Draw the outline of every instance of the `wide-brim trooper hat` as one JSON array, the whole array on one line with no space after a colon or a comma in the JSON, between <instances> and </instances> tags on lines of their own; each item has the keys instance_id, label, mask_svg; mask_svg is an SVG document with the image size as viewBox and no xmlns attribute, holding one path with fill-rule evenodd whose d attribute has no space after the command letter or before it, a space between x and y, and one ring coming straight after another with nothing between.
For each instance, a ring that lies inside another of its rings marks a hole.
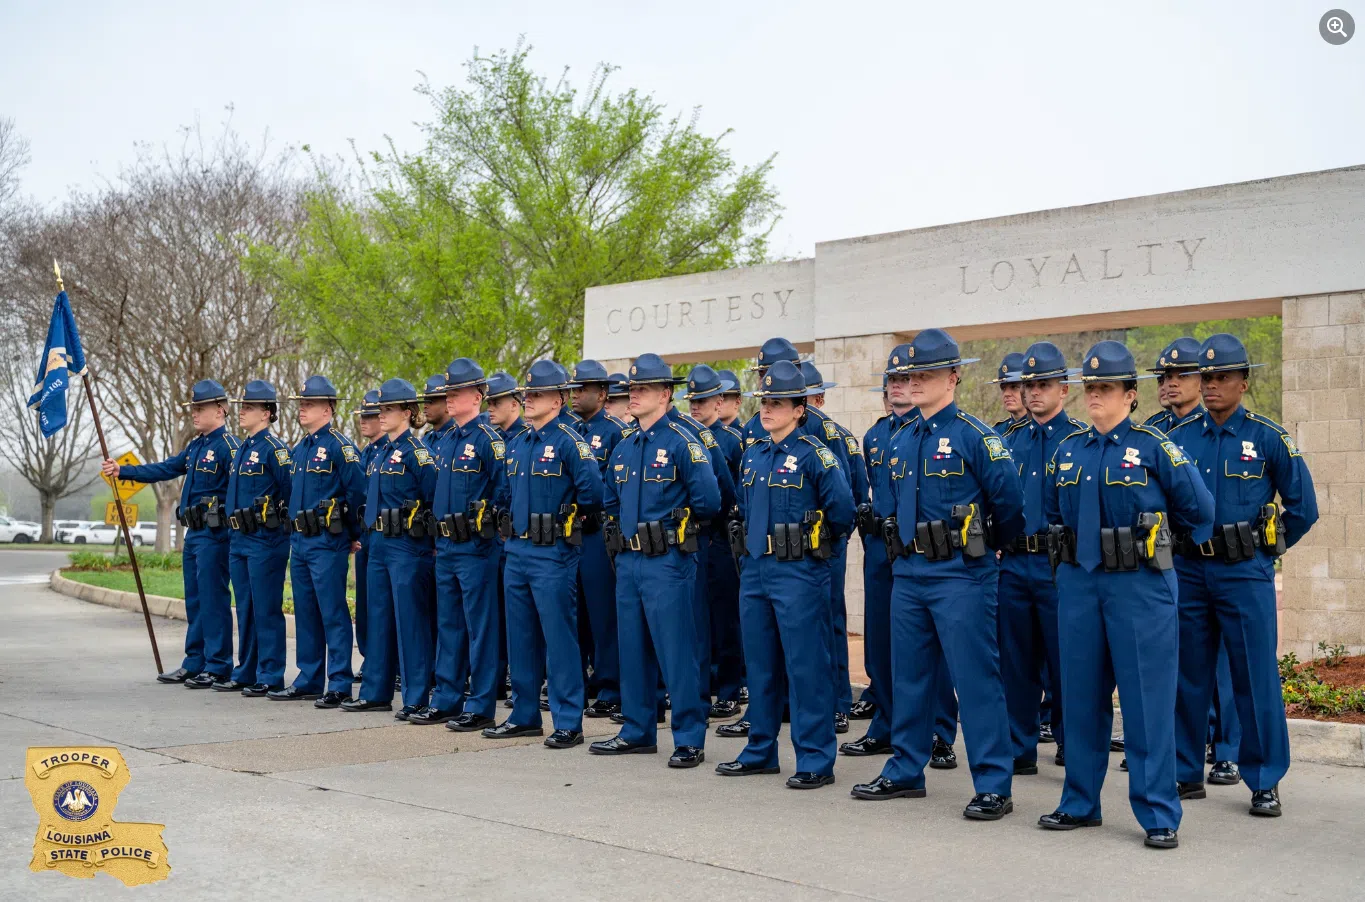
<instances>
[{"instance_id":1,"label":"wide-brim trooper hat","mask_svg":"<svg viewBox=\"0 0 1365 902\"><path fill-rule=\"evenodd\" d=\"M608 398L620 398L629 396L629 389L626 377L624 373L613 373L609 375L608 390Z\"/></svg>"},{"instance_id":2,"label":"wide-brim trooper hat","mask_svg":"<svg viewBox=\"0 0 1365 902\"><path fill-rule=\"evenodd\" d=\"M543 359L534 362L529 369L525 381L518 389L523 392L552 391L563 391L577 386L569 381L567 371L553 360Z\"/></svg>"},{"instance_id":3,"label":"wide-brim trooper hat","mask_svg":"<svg viewBox=\"0 0 1365 902\"><path fill-rule=\"evenodd\" d=\"M1081 368L1068 368L1062 351L1054 343L1041 341L1033 344L1023 353L1021 367L1017 374L1021 382L1027 382L1051 379L1065 379L1081 373Z\"/></svg>"},{"instance_id":4,"label":"wide-brim trooper hat","mask_svg":"<svg viewBox=\"0 0 1365 902\"><path fill-rule=\"evenodd\" d=\"M799 361L799 354L793 344L787 339L779 337L766 340L760 349L756 364L750 370L757 371L765 369L780 361L787 361L797 365Z\"/></svg>"},{"instance_id":5,"label":"wide-brim trooper hat","mask_svg":"<svg viewBox=\"0 0 1365 902\"><path fill-rule=\"evenodd\" d=\"M485 385L489 382L479 364L471 358L461 357L452 361L443 377L444 381L441 394L456 389Z\"/></svg>"},{"instance_id":6,"label":"wide-brim trooper hat","mask_svg":"<svg viewBox=\"0 0 1365 902\"><path fill-rule=\"evenodd\" d=\"M997 371L998 375L995 379L989 380L988 384L1014 384L1022 381L1019 372L1024 365L1025 355L1020 352L1009 352L1002 359L1001 364Z\"/></svg>"},{"instance_id":7,"label":"wide-brim trooper hat","mask_svg":"<svg viewBox=\"0 0 1365 902\"><path fill-rule=\"evenodd\" d=\"M339 397L336 389L326 376L312 375L306 380L303 389L296 395L289 396L289 400L303 400L307 399L340 401L349 399Z\"/></svg>"},{"instance_id":8,"label":"wide-brim trooper hat","mask_svg":"<svg viewBox=\"0 0 1365 902\"><path fill-rule=\"evenodd\" d=\"M1201 343L1191 336L1182 336L1174 340L1163 349L1154 367L1147 370L1152 373L1164 373L1170 370L1182 371L1193 371L1199 369Z\"/></svg>"},{"instance_id":9,"label":"wide-brim trooper hat","mask_svg":"<svg viewBox=\"0 0 1365 902\"><path fill-rule=\"evenodd\" d=\"M446 389L446 377L443 373L429 376L425 382L423 393L423 401L444 401Z\"/></svg>"},{"instance_id":10,"label":"wide-brim trooper hat","mask_svg":"<svg viewBox=\"0 0 1365 902\"><path fill-rule=\"evenodd\" d=\"M1156 378L1149 374L1139 375L1133 355L1125 345L1118 341L1106 340L1096 344L1088 351L1079 376L1064 380L1068 384L1082 384L1102 382L1120 382Z\"/></svg>"},{"instance_id":11,"label":"wide-brim trooper hat","mask_svg":"<svg viewBox=\"0 0 1365 902\"><path fill-rule=\"evenodd\" d=\"M1217 333L1206 339L1200 347L1199 358L1199 370L1201 374L1257 368L1266 364L1250 363L1245 346L1237 337L1228 333Z\"/></svg>"},{"instance_id":12,"label":"wide-brim trooper hat","mask_svg":"<svg viewBox=\"0 0 1365 902\"><path fill-rule=\"evenodd\" d=\"M694 367L688 374L685 388L674 395L674 400L696 401L718 396L735 390L738 386L733 380L724 378L710 366L703 364Z\"/></svg>"},{"instance_id":13,"label":"wide-brim trooper hat","mask_svg":"<svg viewBox=\"0 0 1365 902\"><path fill-rule=\"evenodd\" d=\"M652 384L666 385L671 386L681 384L688 380L673 375L671 365L660 356L652 353L646 353L638 356L627 372L627 382L629 386Z\"/></svg>"},{"instance_id":14,"label":"wide-brim trooper hat","mask_svg":"<svg viewBox=\"0 0 1365 902\"><path fill-rule=\"evenodd\" d=\"M812 394L820 394L831 388L836 387L838 383L825 381L821 373L812 361L803 361L798 365Z\"/></svg>"},{"instance_id":15,"label":"wide-brim trooper hat","mask_svg":"<svg viewBox=\"0 0 1365 902\"><path fill-rule=\"evenodd\" d=\"M360 409L353 411L352 414L360 417L369 417L378 416L379 412L379 391L375 388L364 393Z\"/></svg>"},{"instance_id":16,"label":"wide-brim trooper hat","mask_svg":"<svg viewBox=\"0 0 1365 902\"><path fill-rule=\"evenodd\" d=\"M893 351L888 362L887 373L893 375L907 375L911 373L951 368L978 362L980 358L961 358L959 344L943 329L931 328L919 332L912 342L898 346Z\"/></svg>"},{"instance_id":17,"label":"wide-brim trooper hat","mask_svg":"<svg viewBox=\"0 0 1365 902\"><path fill-rule=\"evenodd\" d=\"M598 361L586 359L575 364L571 377L573 382L582 385L597 383L610 384L611 377L604 366Z\"/></svg>"},{"instance_id":18,"label":"wide-brim trooper hat","mask_svg":"<svg viewBox=\"0 0 1365 902\"><path fill-rule=\"evenodd\" d=\"M728 381L732 383L732 388L722 391L722 394L741 394L740 387L741 384L739 379L733 371L726 369L717 371L718 375L722 381Z\"/></svg>"},{"instance_id":19,"label":"wide-brim trooper hat","mask_svg":"<svg viewBox=\"0 0 1365 902\"><path fill-rule=\"evenodd\" d=\"M485 395L486 401L510 395L516 395L520 390L514 378L506 372L498 371L489 376L487 380L488 389Z\"/></svg>"},{"instance_id":20,"label":"wide-brim trooper hat","mask_svg":"<svg viewBox=\"0 0 1365 902\"><path fill-rule=\"evenodd\" d=\"M186 402L181 402L180 407L189 407L197 405L218 402L226 403L229 399L223 386L215 380L205 379L197 382L193 385L190 400Z\"/></svg>"},{"instance_id":21,"label":"wide-brim trooper hat","mask_svg":"<svg viewBox=\"0 0 1365 902\"><path fill-rule=\"evenodd\" d=\"M252 380L246 383L241 398L228 399L233 403L241 404L246 403L278 403L278 397L276 389L270 382L263 380Z\"/></svg>"},{"instance_id":22,"label":"wide-brim trooper hat","mask_svg":"<svg viewBox=\"0 0 1365 902\"><path fill-rule=\"evenodd\" d=\"M803 399L815 394L819 394L824 390L807 386L804 375L796 364L789 361L778 361L771 366L764 375L757 390L745 393L747 397L764 398L782 398Z\"/></svg>"},{"instance_id":23,"label":"wide-brim trooper hat","mask_svg":"<svg viewBox=\"0 0 1365 902\"><path fill-rule=\"evenodd\" d=\"M419 400L418 393L412 383L400 378L393 378L384 382L378 391L377 404L381 407L385 405L415 403Z\"/></svg>"}]
</instances>

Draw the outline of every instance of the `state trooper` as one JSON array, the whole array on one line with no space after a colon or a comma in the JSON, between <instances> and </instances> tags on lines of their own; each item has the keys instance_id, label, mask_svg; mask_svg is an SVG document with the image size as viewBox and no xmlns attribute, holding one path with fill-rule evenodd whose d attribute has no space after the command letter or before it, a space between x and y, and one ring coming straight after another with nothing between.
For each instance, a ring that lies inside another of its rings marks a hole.
<instances>
[{"instance_id":1,"label":"state trooper","mask_svg":"<svg viewBox=\"0 0 1365 902\"><path fill-rule=\"evenodd\" d=\"M848 530L853 520L852 492L834 454L818 440L799 432L810 390L798 366L786 359L769 366L752 396L759 397L762 435L746 451L741 471L740 506L743 522L732 526L731 541L742 557L740 612L750 694L748 743L736 760L717 765L717 773L726 776L779 773L777 739L785 694L790 696L791 739L796 752L797 772L786 781L791 789L813 789L834 783L835 736L832 712L835 704L828 613L831 537ZM790 680L790 693L782 691L784 670Z\"/></svg>"},{"instance_id":2,"label":"state trooper","mask_svg":"<svg viewBox=\"0 0 1365 902\"><path fill-rule=\"evenodd\" d=\"M425 383L422 399L422 417L425 427L420 441L434 457L437 453L439 443L452 426L452 420L447 410L446 373L438 373L428 377Z\"/></svg>"},{"instance_id":3,"label":"state trooper","mask_svg":"<svg viewBox=\"0 0 1365 902\"><path fill-rule=\"evenodd\" d=\"M353 629L345 591L352 543L361 531L356 519L364 496L364 475L356 445L333 425L336 405L341 399L332 383L322 375L309 376L300 392L289 399L299 401L298 422L308 434L291 450L292 478L289 507L292 524L290 543L290 573L295 610L297 676L292 685L267 696L274 701L312 700L318 708L336 708L349 697L353 680L352 661Z\"/></svg>"},{"instance_id":4,"label":"state trooper","mask_svg":"<svg viewBox=\"0 0 1365 902\"><path fill-rule=\"evenodd\" d=\"M496 537L497 511L507 505L505 442L480 409L488 381L474 360L460 357L451 363L444 377L450 426L439 442L435 455L437 474L432 509L436 530L435 573L438 627L434 673L435 686L429 706L410 715L407 722L418 725L445 722L455 732L472 732L492 725L502 673L499 667L501 634L497 590L501 553Z\"/></svg>"},{"instance_id":5,"label":"state trooper","mask_svg":"<svg viewBox=\"0 0 1365 902\"><path fill-rule=\"evenodd\" d=\"M505 449L512 438L529 427L522 418L523 409L517 381L507 373L500 371L490 375L485 394L486 412L490 423L498 432ZM508 696L511 687L508 672L508 646L506 625L505 580L506 557L505 550L505 539L499 534L496 538L499 559L498 568L498 600L499 620L498 671L501 681L497 696L504 700L504 707L512 708L513 702Z\"/></svg>"},{"instance_id":6,"label":"state trooper","mask_svg":"<svg viewBox=\"0 0 1365 902\"><path fill-rule=\"evenodd\" d=\"M177 517L183 530L182 553L187 629L184 660L176 670L159 674L157 680L166 684L181 683L192 689L209 689L214 682L227 680L233 664L231 599L229 593L229 530L223 505L233 457L241 442L225 428L227 394L220 383L208 378L193 384L190 401L180 406L190 408L192 426L197 434L179 453L157 463L123 467L108 458L100 465L104 476L153 483L184 477Z\"/></svg>"},{"instance_id":7,"label":"state trooper","mask_svg":"<svg viewBox=\"0 0 1365 902\"><path fill-rule=\"evenodd\" d=\"M432 687L435 642L431 627L433 618L427 607L434 594L431 587L434 576L432 501L436 484L436 468L431 453L412 432L419 424L418 392L411 383L398 377L384 381L378 392L379 421L387 440L366 485L365 516L372 534L366 573L369 616L365 672L357 698L341 703L346 712L391 711L396 674L401 676L402 706L393 716L404 721L427 706Z\"/></svg>"},{"instance_id":8,"label":"state trooper","mask_svg":"<svg viewBox=\"0 0 1365 902\"><path fill-rule=\"evenodd\" d=\"M799 368L799 355L794 345L787 339L780 337L767 339L761 346L755 365L752 369L761 383L769 367L780 361L788 361ZM762 424L761 411L753 415L743 428L744 446L746 450L756 441L767 435Z\"/></svg>"},{"instance_id":9,"label":"state trooper","mask_svg":"<svg viewBox=\"0 0 1365 902\"><path fill-rule=\"evenodd\" d=\"M612 373L609 375L607 401L605 406L607 413L627 423L631 422L631 416L629 412L629 393L625 375L621 373Z\"/></svg>"},{"instance_id":10,"label":"state trooper","mask_svg":"<svg viewBox=\"0 0 1365 902\"><path fill-rule=\"evenodd\" d=\"M352 412L358 419L359 434L367 442L360 452L360 463L367 486L378 456L387 440L379 424L378 389L365 391L360 409ZM370 530L362 528L352 544L354 556L355 590L355 606L354 629L356 645L363 659L367 641L368 610L367 573ZM363 677L363 669L355 672L353 682L360 682ZM365 521L363 506L356 521L363 525Z\"/></svg>"},{"instance_id":11,"label":"state trooper","mask_svg":"<svg viewBox=\"0 0 1365 902\"><path fill-rule=\"evenodd\" d=\"M636 426L615 446L603 488L608 552L614 555L622 672L621 693L625 723L617 737L590 745L591 754L613 755L657 752L657 691L660 675L673 700L671 725L675 747L667 766L692 769L703 762L708 710L704 698L710 690L701 683L692 586L703 577L696 562L697 538L703 522L720 514L720 491L707 454L697 436L667 416L675 379L668 363L655 354L642 354L629 369L630 403Z\"/></svg>"},{"instance_id":12,"label":"state trooper","mask_svg":"<svg viewBox=\"0 0 1365 902\"><path fill-rule=\"evenodd\" d=\"M578 578L580 617L586 616L590 643L591 677L586 681L585 696L595 700L585 708L585 717L607 717L620 710L621 701L615 575L605 547L600 514L584 516L582 526L583 540ZM581 420L577 430L587 442L599 465L601 476L605 481L611 453L631 426L606 410L610 382L606 369L596 360L583 360L575 365L572 376L571 405Z\"/></svg>"},{"instance_id":13,"label":"state trooper","mask_svg":"<svg viewBox=\"0 0 1365 902\"><path fill-rule=\"evenodd\" d=\"M743 660L740 636L738 601L739 582L736 561L728 549L728 525L733 515L733 511L722 511L712 518L708 529L711 549L707 567L698 567L698 595L709 608L709 631L710 669L704 691L715 698L709 709L709 718L726 718L738 715L740 708L740 694L743 684ZM737 475L743 452L743 433L722 423L719 416L722 395L737 388L734 381L723 377L709 366L702 364L692 368L683 387L673 399L688 402L690 416L713 436L727 465L732 483Z\"/></svg>"},{"instance_id":14,"label":"state trooper","mask_svg":"<svg viewBox=\"0 0 1365 902\"><path fill-rule=\"evenodd\" d=\"M719 396L720 400L718 416L720 420L727 428L738 432L742 445L744 424L740 419L740 412L742 404L742 394L740 388L740 380L732 370L720 370L716 372L722 381L727 381L733 384L734 388L725 391Z\"/></svg>"},{"instance_id":15,"label":"state trooper","mask_svg":"<svg viewBox=\"0 0 1365 902\"><path fill-rule=\"evenodd\" d=\"M587 442L561 416L569 384L565 370L551 359L533 362L523 386L528 427L509 441L506 455L511 509L499 515L499 530L506 539L505 588L510 671L515 702L511 715L499 726L484 729L482 735L490 739L543 735L538 691L548 672L550 708L555 729L544 743L549 748L568 748L583 743L584 682L577 636L577 576L582 538L580 516L601 511L602 491L600 470Z\"/></svg>"},{"instance_id":16,"label":"state trooper","mask_svg":"<svg viewBox=\"0 0 1365 902\"><path fill-rule=\"evenodd\" d=\"M877 720L859 740L840 744L840 753L854 755L890 753L889 722L884 715L879 718L877 681L873 676L874 671L886 675L883 692L889 696L889 602L891 582L890 565L884 551L877 552L869 559L869 538L881 542L879 518L874 511L876 487L873 464L870 455L866 453L864 462L869 481L869 495L867 499L857 499L855 523L864 547L863 568L864 590L864 668L868 676L868 685L850 707L850 720ZM869 438L877 437L882 441L887 441L886 433L895 431L900 424L892 419L894 411L889 401L886 375L883 371L881 386L867 389L881 396L883 414L864 435L864 449ZM869 603L869 596L872 592L883 596ZM884 627L875 638L871 632L879 626ZM869 616L869 606L875 611Z\"/></svg>"},{"instance_id":17,"label":"state trooper","mask_svg":"<svg viewBox=\"0 0 1365 902\"><path fill-rule=\"evenodd\" d=\"M989 380L989 384L996 384L999 388L1001 403L1008 417L992 425L992 429L1002 436L1013 425L1026 422L1029 415L1023 396L1022 382L1017 375L1022 368L1027 355L1019 352L1010 352L1005 354L997 371L997 378Z\"/></svg>"},{"instance_id":18,"label":"state trooper","mask_svg":"<svg viewBox=\"0 0 1365 902\"><path fill-rule=\"evenodd\" d=\"M1213 500L1182 451L1161 432L1132 422L1129 416L1136 407L1139 376L1130 351L1118 341L1101 341L1087 352L1080 375L1070 383L1084 385L1084 400L1091 426L1064 437L1055 450L1044 494L1050 557L1056 564L1062 683L1061 700L1066 728L1065 783L1058 810L1039 819L1044 829L1065 830L1101 825L1101 790L1107 765L1113 715L1111 701L1116 682L1122 703L1129 769L1129 800L1151 848L1176 848L1182 809L1176 787L1174 735L1178 652L1177 589L1171 557L1171 531L1188 532L1197 543L1210 536Z\"/></svg>"},{"instance_id":19,"label":"state trooper","mask_svg":"<svg viewBox=\"0 0 1365 902\"><path fill-rule=\"evenodd\" d=\"M969 819L997 820L1012 811L1011 787L1012 771L1005 698L1000 673L996 614L998 569L995 551L1023 531L1022 489L1007 447L987 425L958 409L954 398L961 367L977 360L962 358L957 342L941 329L921 331L903 352L893 351L887 378L908 377L910 399L920 414L897 433L891 447L892 500L884 530L894 575L891 604L893 697L892 732L893 755L875 780L852 788L854 798L873 800L926 796L924 769L931 759L935 696L941 687L939 657L944 654L959 701L975 795L962 813Z\"/></svg>"},{"instance_id":20,"label":"state trooper","mask_svg":"<svg viewBox=\"0 0 1365 902\"><path fill-rule=\"evenodd\" d=\"M1070 388L1063 380L1081 371L1067 368L1063 353L1054 343L1044 341L1033 344L1021 355L1020 369L1009 374L1019 379L1028 417L1007 427L1003 436L1023 485L1025 532L1002 548L997 610L1002 678L1006 696L1015 775L1036 775L1040 732L1039 698L1045 694L1051 699L1050 729L1058 747L1053 762L1060 767L1065 763L1065 725L1060 688L1061 677L1058 634L1057 591L1047 553L1047 523L1044 507L1045 482L1055 449L1062 438L1086 427L1063 410Z\"/></svg>"},{"instance_id":21,"label":"state trooper","mask_svg":"<svg viewBox=\"0 0 1365 902\"><path fill-rule=\"evenodd\" d=\"M1221 332L1203 341L1199 356L1204 412L1181 420L1169 433L1214 499L1213 532L1179 537L1179 692L1175 703L1177 772L1182 798L1203 798L1204 739L1219 647L1227 650L1238 717L1243 728L1236 762L1252 795L1250 814L1277 817L1283 813L1277 786L1290 764L1289 738L1278 669L1274 559L1296 544L1318 520L1318 506L1310 473L1292 437L1276 422L1245 409L1242 403L1253 367L1240 339Z\"/></svg>"},{"instance_id":22,"label":"state trooper","mask_svg":"<svg viewBox=\"0 0 1365 902\"><path fill-rule=\"evenodd\" d=\"M213 684L216 691L239 691L246 697L265 697L270 690L283 690L286 659L286 634L282 603L289 556L288 507L292 483L292 462L287 444L270 432L270 426L278 419L278 397L275 387L265 380L249 380L238 403L239 425L247 435L234 458L224 505L231 530L229 566L236 606L239 643L239 664L229 680Z\"/></svg>"}]
</instances>

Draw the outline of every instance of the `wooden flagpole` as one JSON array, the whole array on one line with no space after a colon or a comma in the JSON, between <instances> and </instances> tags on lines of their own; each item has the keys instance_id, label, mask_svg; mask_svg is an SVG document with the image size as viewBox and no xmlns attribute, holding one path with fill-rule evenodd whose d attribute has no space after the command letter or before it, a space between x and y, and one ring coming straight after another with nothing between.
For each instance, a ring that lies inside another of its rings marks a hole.
<instances>
[{"instance_id":1,"label":"wooden flagpole","mask_svg":"<svg viewBox=\"0 0 1365 902\"><path fill-rule=\"evenodd\" d=\"M158 674L164 671L135 552L135 548L116 479L110 481L126 547L128 552L140 602ZM93 395L93 385L89 375L89 366L87 361L86 372L82 375L83 383L99 442L103 459L111 459L106 439ZM54 259L54 271L59 292L64 291L63 281L58 263Z\"/></svg>"}]
</instances>

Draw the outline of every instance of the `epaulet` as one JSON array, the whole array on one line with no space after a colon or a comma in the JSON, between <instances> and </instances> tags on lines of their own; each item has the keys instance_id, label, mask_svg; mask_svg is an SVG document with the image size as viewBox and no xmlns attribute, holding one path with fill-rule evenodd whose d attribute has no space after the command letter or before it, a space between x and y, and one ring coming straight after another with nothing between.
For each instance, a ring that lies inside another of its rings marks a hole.
<instances>
[{"instance_id":1,"label":"epaulet","mask_svg":"<svg viewBox=\"0 0 1365 902\"><path fill-rule=\"evenodd\" d=\"M743 439L743 433L732 425L722 424L722 429L730 434L735 438L741 440Z\"/></svg>"},{"instance_id":2,"label":"epaulet","mask_svg":"<svg viewBox=\"0 0 1365 902\"><path fill-rule=\"evenodd\" d=\"M1141 425L1148 426L1154 425L1159 420L1168 414L1168 411L1163 410L1146 418Z\"/></svg>"},{"instance_id":3,"label":"epaulet","mask_svg":"<svg viewBox=\"0 0 1365 902\"><path fill-rule=\"evenodd\" d=\"M606 419L624 430L630 428L628 423L612 414L606 414Z\"/></svg>"},{"instance_id":4,"label":"epaulet","mask_svg":"<svg viewBox=\"0 0 1365 902\"><path fill-rule=\"evenodd\" d=\"M1198 413L1192 413L1185 417L1173 423L1169 430L1167 430L1167 436L1173 434L1176 429L1185 425L1200 421L1202 418L1202 412Z\"/></svg>"},{"instance_id":5,"label":"epaulet","mask_svg":"<svg viewBox=\"0 0 1365 902\"><path fill-rule=\"evenodd\" d=\"M668 423L670 427L687 441L696 443L700 440L676 421L670 419Z\"/></svg>"},{"instance_id":6,"label":"epaulet","mask_svg":"<svg viewBox=\"0 0 1365 902\"><path fill-rule=\"evenodd\" d=\"M1153 436L1159 441L1166 441L1168 438L1167 434L1156 428L1140 424L1135 424L1132 428L1136 431L1142 432Z\"/></svg>"},{"instance_id":7,"label":"epaulet","mask_svg":"<svg viewBox=\"0 0 1365 902\"><path fill-rule=\"evenodd\" d=\"M1281 435L1287 435L1288 431L1283 426L1268 418L1247 410L1246 417L1249 419L1267 426L1271 428Z\"/></svg>"},{"instance_id":8,"label":"epaulet","mask_svg":"<svg viewBox=\"0 0 1365 902\"><path fill-rule=\"evenodd\" d=\"M1027 423L1027 418L1012 421L1005 429L1001 436L1007 436L1013 432L1023 427Z\"/></svg>"},{"instance_id":9,"label":"epaulet","mask_svg":"<svg viewBox=\"0 0 1365 902\"><path fill-rule=\"evenodd\" d=\"M1090 431L1088 427L1082 427L1070 432L1062 437L1059 441L1059 445L1075 437L1087 434Z\"/></svg>"},{"instance_id":10,"label":"epaulet","mask_svg":"<svg viewBox=\"0 0 1365 902\"><path fill-rule=\"evenodd\" d=\"M479 427L491 441L502 441L501 437L493 427L486 423L480 422Z\"/></svg>"},{"instance_id":11,"label":"epaulet","mask_svg":"<svg viewBox=\"0 0 1365 902\"><path fill-rule=\"evenodd\" d=\"M561 421L558 425L574 442L582 442L583 440L582 436L574 429Z\"/></svg>"},{"instance_id":12,"label":"epaulet","mask_svg":"<svg viewBox=\"0 0 1365 902\"><path fill-rule=\"evenodd\" d=\"M275 450L288 450L288 445L278 437L272 433L271 433L266 436L267 440L271 443Z\"/></svg>"},{"instance_id":13,"label":"epaulet","mask_svg":"<svg viewBox=\"0 0 1365 902\"><path fill-rule=\"evenodd\" d=\"M819 448L826 447L823 443L809 435L801 435L799 438L815 447Z\"/></svg>"},{"instance_id":14,"label":"epaulet","mask_svg":"<svg viewBox=\"0 0 1365 902\"><path fill-rule=\"evenodd\" d=\"M973 416L958 410L957 417L971 426L984 436L993 431L981 421Z\"/></svg>"},{"instance_id":15,"label":"epaulet","mask_svg":"<svg viewBox=\"0 0 1365 902\"><path fill-rule=\"evenodd\" d=\"M1086 424L1069 414L1065 414L1067 422L1070 423L1075 430L1084 430L1088 428Z\"/></svg>"},{"instance_id":16,"label":"epaulet","mask_svg":"<svg viewBox=\"0 0 1365 902\"><path fill-rule=\"evenodd\" d=\"M235 450L241 446L241 439L235 435L229 432L224 432L224 438L229 447Z\"/></svg>"},{"instance_id":17,"label":"epaulet","mask_svg":"<svg viewBox=\"0 0 1365 902\"><path fill-rule=\"evenodd\" d=\"M330 433L338 439L343 445L350 444L354 444L351 439L341 432L334 426L330 426L329 429Z\"/></svg>"}]
</instances>

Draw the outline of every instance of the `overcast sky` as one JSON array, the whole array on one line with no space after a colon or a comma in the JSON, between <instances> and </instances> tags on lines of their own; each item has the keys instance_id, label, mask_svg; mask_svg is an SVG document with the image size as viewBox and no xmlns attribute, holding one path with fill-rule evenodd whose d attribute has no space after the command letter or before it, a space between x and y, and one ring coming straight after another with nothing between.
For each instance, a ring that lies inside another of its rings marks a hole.
<instances>
[{"instance_id":1,"label":"overcast sky","mask_svg":"<svg viewBox=\"0 0 1365 902\"><path fill-rule=\"evenodd\" d=\"M438 86L458 82L471 51L511 47L523 33L534 47L533 65L549 74L569 65L574 82L584 84L599 61L620 66L613 82L651 92L673 110L700 108L705 131L734 130L728 144L739 162L753 163L777 152L775 177L786 212L774 235L775 254L810 256L817 241L1365 163L1365 36L1336 47L1322 41L1317 24L1328 5L1297 0L1123 4L1086 2L867 3L729 2L372 3L237 0L231 4L0 2L0 116L11 116L33 144L25 189L47 203L118 170L138 142L176 141L177 127L197 119L215 127L234 106L233 122L247 137L341 153L354 138L362 149L378 148L386 134L411 149L428 108L412 89L424 72Z\"/></svg>"}]
</instances>

